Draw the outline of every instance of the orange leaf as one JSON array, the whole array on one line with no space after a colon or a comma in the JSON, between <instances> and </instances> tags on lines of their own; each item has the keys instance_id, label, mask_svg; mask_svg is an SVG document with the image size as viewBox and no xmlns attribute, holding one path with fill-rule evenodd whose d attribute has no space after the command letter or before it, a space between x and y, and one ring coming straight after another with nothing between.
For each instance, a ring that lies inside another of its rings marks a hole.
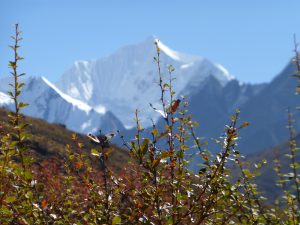
<instances>
[{"instance_id":1,"label":"orange leaf","mask_svg":"<svg viewBox=\"0 0 300 225\"><path fill-rule=\"evenodd\" d=\"M249 125L249 122L245 122L238 128L240 129L245 127Z\"/></svg>"},{"instance_id":2,"label":"orange leaf","mask_svg":"<svg viewBox=\"0 0 300 225\"><path fill-rule=\"evenodd\" d=\"M46 200L44 198L41 203L42 210L43 209L45 209L46 208L48 204Z\"/></svg>"},{"instance_id":3,"label":"orange leaf","mask_svg":"<svg viewBox=\"0 0 300 225\"><path fill-rule=\"evenodd\" d=\"M182 100L177 99L174 104L173 104L171 108L171 112L174 113L177 109L181 101Z\"/></svg>"},{"instance_id":4,"label":"orange leaf","mask_svg":"<svg viewBox=\"0 0 300 225\"><path fill-rule=\"evenodd\" d=\"M78 162L77 161L75 165L76 169L81 169L83 164L81 163L83 162L79 161Z\"/></svg>"},{"instance_id":5,"label":"orange leaf","mask_svg":"<svg viewBox=\"0 0 300 225\"><path fill-rule=\"evenodd\" d=\"M104 154L107 158L109 156L110 152L112 152L113 149L111 148L106 149L104 150Z\"/></svg>"},{"instance_id":6,"label":"orange leaf","mask_svg":"<svg viewBox=\"0 0 300 225\"><path fill-rule=\"evenodd\" d=\"M207 155L201 155L204 160L208 161L208 159L209 159Z\"/></svg>"}]
</instances>

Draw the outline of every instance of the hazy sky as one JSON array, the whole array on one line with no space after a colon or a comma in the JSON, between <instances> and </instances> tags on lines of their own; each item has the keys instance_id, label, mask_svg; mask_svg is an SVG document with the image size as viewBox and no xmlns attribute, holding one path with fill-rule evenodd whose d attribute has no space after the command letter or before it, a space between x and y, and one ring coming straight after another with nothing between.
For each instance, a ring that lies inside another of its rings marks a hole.
<instances>
[{"instance_id":1,"label":"hazy sky","mask_svg":"<svg viewBox=\"0 0 300 225\"><path fill-rule=\"evenodd\" d=\"M7 63L11 55L8 46L11 42L10 37L14 31L13 23L19 22L24 37L21 52L25 59L21 70L29 75L44 76L53 81L57 81L64 71L71 67L74 61L80 59L94 59L111 54L120 47L129 44L141 42L150 35L154 35L160 38L162 42L175 50L202 56L222 65L241 81L256 83L270 80L281 71L293 55L293 33L298 34L300 41L300 0L189 0L185 1L179 0L105 0L0 0L0 76L8 74Z\"/></svg>"}]
</instances>

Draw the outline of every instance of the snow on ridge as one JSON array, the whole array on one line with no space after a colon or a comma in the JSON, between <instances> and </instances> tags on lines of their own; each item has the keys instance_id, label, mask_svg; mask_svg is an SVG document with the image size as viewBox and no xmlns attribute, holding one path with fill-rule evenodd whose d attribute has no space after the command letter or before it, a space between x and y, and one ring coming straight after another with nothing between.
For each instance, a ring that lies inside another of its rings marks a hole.
<instances>
[{"instance_id":1,"label":"snow on ridge","mask_svg":"<svg viewBox=\"0 0 300 225\"><path fill-rule=\"evenodd\" d=\"M102 105L98 105L94 107L93 107L95 111L101 114L105 114L106 112L106 108Z\"/></svg>"},{"instance_id":2,"label":"snow on ridge","mask_svg":"<svg viewBox=\"0 0 300 225\"><path fill-rule=\"evenodd\" d=\"M180 66L181 69L185 69L190 67L194 65L194 62L189 63L185 64L184 64Z\"/></svg>"},{"instance_id":3,"label":"snow on ridge","mask_svg":"<svg viewBox=\"0 0 300 225\"><path fill-rule=\"evenodd\" d=\"M0 104L2 105L9 104L13 103L13 101L10 96L2 92L0 92Z\"/></svg>"},{"instance_id":4,"label":"snow on ridge","mask_svg":"<svg viewBox=\"0 0 300 225\"><path fill-rule=\"evenodd\" d=\"M173 59L178 61L182 61L181 60L180 56L178 52L172 50L161 42L159 39L155 38L155 43L157 43L157 46L166 54Z\"/></svg>"},{"instance_id":5,"label":"snow on ridge","mask_svg":"<svg viewBox=\"0 0 300 225\"><path fill-rule=\"evenodd\" d=\"M42 75L41 79L51 88L55 91L65 100L70 103L74 106L75 106L84 111L88 114L92 109L92 107L91 107L85 103L79 100L73 98L66 94L65 94L62 92L53 84L44 77ZM102 113L103 114L106 112Z\"/></svg>"},{"instance_id":6,"label":"snow on ridge","mask_svg":"<svg viewBox=\"0 0 300 225\"><path fill-rule=\"evenodd\" d=\"M219 68L223 73L225 77L225 79L226 77L228 81L235 79L235 77L229 73L229 71L224 67L220 64L215 64L215 66Z\"/></svg>"},{"instance_id":7,"label":"snow on ridge","mask_svg":"<svg viewBox=\"0 0 300 225\"><path fill-rule=\"evenodd\" d=\"M166 45L161 42L158 38L154 38L154 42L157 43L157 44L161 51L165 53L165 54L171 58L176 61L178 61L182 63L192 63L196 61L200 61L204 58L202 57L188 54L176 51L173 50Z\"/></svg>"}]
</instances>

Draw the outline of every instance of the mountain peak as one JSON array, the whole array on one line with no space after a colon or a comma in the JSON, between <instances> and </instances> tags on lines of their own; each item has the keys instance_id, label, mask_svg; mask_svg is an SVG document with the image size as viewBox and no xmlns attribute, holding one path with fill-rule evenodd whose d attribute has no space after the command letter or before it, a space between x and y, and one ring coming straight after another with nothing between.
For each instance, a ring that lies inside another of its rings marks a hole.
<instances>
[{"instance_id":1,"label":"mountain peak","mask_svg":"<svg viewBox=\"0 0 300 225\"><path fill-rule=\"evenodd\" d=\"M155 35L151 35L147 37L140 45L149 47L149 46L153 48L155 51L155 44L157 44L157 45L161 51L162 52L167 56L176 61L184 63L191 63L202 59L202 57L191 55L184 53L179 52L174 50L165 44L160 38Z\"/></svg>"},{"instance_id":2,"label":"mountain peak","mask_svg":"<svg viewBox=\"0 0 300 225\"><path fill-rule=\"evenodd\" d=\"M150 35L146 38L144 42L146 42L150 44L150 43L154 44L157 39L159 39L156 35L152 34L153 35Z\"/></svg>"},{"instance_id":3,"label":"mountain peak","mask_svg":"<svg viewBox=\"0 0 300 225\"><path fill-rule=\"evenodd\" d=\"M155 42L159 49L162 51L171 58L177 61L182 61L182 60L179 53L175 51L174 51L160 41L159 39L155 39Z\"/></svg>"},{"instance_id":4,"label":"mountain peak","mask_svg":"<svg viewBox=\"0 0 300 225\"><path fill-rule=\"evenodd\" d=\"M228 71L204 58L179 52L172 49L154 35L150 35L142 42L125 46L108 56L92 61L77 61L72 68L65 73L57 84L58 88L68 95L73 97L86 103L97 111L102 111L101 105L112 112L123 122L125 127L132 127L134 124L132 117L136 108L142 110L144 117L142 119L147 127L151 122L150 117L155 121L158 117L149 108L148 102L155 104L160 100L160 93L156 84L158 80L157 67L152 58L157 56L155 42L160 50L161 72L164 76L168 76L168 66L171 65L175 68L175 72L171 75L177 80L173 83L173 87L179 95L190 84L194 84L195 88L199 84L210 74L214 75L222 85L227 83L231 78Z\"/></svg>"}]
</instances>

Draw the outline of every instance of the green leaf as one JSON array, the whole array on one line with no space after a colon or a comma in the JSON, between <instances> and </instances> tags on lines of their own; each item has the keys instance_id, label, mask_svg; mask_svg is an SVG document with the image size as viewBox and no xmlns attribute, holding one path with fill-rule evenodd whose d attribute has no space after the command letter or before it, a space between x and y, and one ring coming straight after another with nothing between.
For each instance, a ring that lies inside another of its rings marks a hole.
<instances>
[{"instance_id":1,"label":"green leaf","mask_svg":"<svg viewBox=\"0 0 300 225\"><path fill-rule=\"evenodd\" d=\"M189 146L184 145L180 145L180 148L184 151L188 150L189 148Z\"/></svg>"},{"instance_id":2,"label":"green leaf","mask_svg":"<svg viewBox=\"0 0 300 225\"><path fill-rule=\"evenodd\" d=\"M182 159L184 156L184 151L178 151L176 155L178 158Z\"/></svg>"},{"instance_id":3,"label":"green leaf","mask_svg":"<svg viewBox=\"0 0 300 225\"><path fill-rule=\"evenodd\" d=\"M12 61L9 61L9 67L12 68L16 68L16 63Z\"/></svg>"},{"instance_id":4,"label":"green leaf","mask_svg":"<svg viewBox=\"0 0 300 225\"><path fill-rule=\"evenodd\" d=\"M240 152L237 150L233 150L234 154L239 155L240 155Z\"/></svg>"},{"instance_id":5,"label":"green leaf","mask_svg":"<svg viewBox=\"0 0 300 225\"><path fill-rule=\"evenodd\" d=\"M72 140L75 140L77 137L76 133L72 133Z\"/></svg>"},{"instance_id":6,"label":"green leaf","mask_svg":"<svg viewBox=\"0 0 300 225\"><path fill-rule=\"evenodd\" d=\"M28 135L30 134L25 133L21 133L20 136L21 141L28 140L30 136ZM21 125L19 126L21 126L20 129L23 129L25 127Z\"/></svg>"},{"instance_id":7,"label":"green leaf","mask_svg":"<svg viewBox=\"0 0 300 225\"><path fill-rule=\"evenodd\" d=\"M27 199L32 199L33 197L33 193L30 191L26 193L25 196Z\"/></svg>"},{"instance_id":8,"label":"green leaf","mask_svg":"<svg viewBox=\"0 0 300 225\"><path fill-rule=\"evenodd\" d=\"M175 68L171 65L168 66L168 70L171 74L174 70L175 72Z\"/></svg>"},{"instance_id":9,"label":"green leaf","mask_svg":"<svg viewBox=\"0 0 300 225\"><path fill-rule=\"evenodd\" d=\"M233 123L235 121L235 117L232 115L230 115L230 119Z\"/></svg>"},{"instance_id":10,"label":"green leaf","mask_svg":"<svg viewBox=\"0 0 300 225\"><path fill-rule=\"evenodd\" d=\"M84 147L84 144L79 142L78 145L79 149L80 148Z\"/></svg>"},{"instance_id":11,"label":"green leaf","mask_svg":"<svg viewBox=\"0 0 300 225\"><path fill-rule=\"evenodd\" d=\"M197 166L202 167L206 167L207 165L202 163L198 163Z\"/></svg>"},{"instance_id":12,"label":"green leaf","mask_svg":"<svg viewBox=\"0 0 300 225\"><path fill-rule=\"evenodd\" d=\"M14 196L10 196L6 198L5 201L7 203L11 203L15 201L16 199L16 197Z\"/></svg>"},{"instance_id":13,"label":"green leaf","mask_svg":"<svg viewBox=\"0 0 300 225\"><path fill-rule=\"evenodd\" d=\"M158 165L161 159L159 156L158 158L154 159L154 161L152 163L151 167L154 168Z\"/></svg>"},{"instance_id":14,"label":"green leaf","mask_svg":"<svg viewBox=\"0 0 300 225\"><path fill-rule=\"evenodd\" d=\"M135 153L137 149L136 148L136 143L133 141L131 141L130 144L132 148L134 151Z\"/></svg>"},{"instance_id":15,"label":"green leaf","mask_svg":"<svg viewBox=\"0 0 300 225\"><path fill-rule=\"evenodd\" d=\"M115 216L112 220L112 224L115 225L122 223L121 222L121 218L119 216Z\"/></svg>"},{"instance_id":16,"label":"green leaf","mask_svg":"<svg viewBox=\"0 0 300 225\"><path fill-rule=\"evenodd\" d=\"M22 87L26 84L24 83L20 83L19 86L20 89Z\"/></svg>"},{"instance_id":17,"label":"green leaf","mask_svg":"<svg viewBox=\"0 0 300 225\"><path fill-rule=\"evenodd\" d=\"M268 163L267 162L267 160L263 159L261 162L264 164Z\"/></svg>"},{"instance_id":18,"label":"green leaf","mask_svg":"<svg viewBox=\"0 0 300 225\"><path fill-rule=\"evenodd\" d=\"M165 151L163 152L158 156L162 159L167 158L173 155L171 154L173 153L167 152L169 151Z\"/></svg>"},{"instance_id":19,"label":"green leaf","mask_svg":"<svg viewBox=\"0 0 300 225\"><path fill-rule=\"evenodd\" d=\"M170 88L170 85L166 83L164 83L163 86L163 88Z\"/></svg>"},{"instance_id":20,"label":"green leaf","mask_svg":"<svg viewBox=\"0 0 300 225\"><path fill-rule=\"evenodd\" d=\"M39 214L35 211L34 210L33 214L35 218L38 218L39 216Z\"/></svg>"},{"instance_id":21,"label":"green leaf","mask_svg":"<svg viewBox=\"0 0 300 225\"><path fill-rule=\"evenodd\" d=\"M22 108L28 106L30 105L27 103L20 102L18 105L19 108Z\"/></svg>"},{"instance_id":22,"label":"green leaf","mask_svg":"<svg viewBox=\"0 0 300 225\"><path fill-rule=\"evenodd\" d=\"M169 131L170 130L166 130L165 132L160 133L158 137L157 136L158 139L167 135L168 135Z\"/></svg>"},{"instance_id":23,"label":"green leaf","mask_svg":"<svg viewBox=\"0 0 300 225\"><path fill-rule=\"evenodd\" d=\"M141 153L143 157L146 153L148 149L148 144L149 146L150 140L148 139L144 139L141 147Z\"/></svg>"},{"instance_id":24,"label":"green leaf","mask_svg":"<svg viewBox=\"0 0 300 225\"><path fill-rule=\"evenodd\" d=\"M247 169L243 169L242 171L247 178L249 178L253 177L253 174Z\"/></svg>"},{"instance_id":25,"label":"green leaf","mask_svg":"<svg viewBox=\"0 0 300 225\"><path fill-rule=\"evenodd\" d=\"M11 91L6 92L8 93L8 95L12 97L13 99L14 95Z\"/></svg>"},{"instance_id":26,"label":"green leaf","mask_svg":"<svg viewBox=\"0 0 300 225\"><path fill-rule=\"evenodd\" d=\"M153 129L152 131L152 135L155 137L157 137L158 133L158 130L157 129Z\"/></svg>"},{"instance_id":27,"label":"green leaf","mask_svg":"<svg viewBox=\"0 0 300 225\"><path fill-rule=\"evenodd\" d=\"M207 170L206 166L205 168L200 169L199 172L200 175L205 173Z\"/></svg>"},{"instance_id":28,"label":"green leaf","mask_svg":"<svg viewBox=\"0 0 300 225\"><path fill-rule=\"evenodd\" d=\"M2 206L0 209L0 214L8 215L12 215L12 212L7 208L3 205Z\"/></svg>"},{"instance_id":29,"label":"green leaf","mask_svg":"<svg viewBox=\"0 0 300 225\"><path fill-rule=\"evenodd\" d=\"M100 154L96 149L91 149L91 155L96 156L98 156L99 158Z\"/></svg>"},{"instance_id":30,"label":"green leaf","mask_svg":"<svg viewBox=\"0 0 300 225\"><path fill-rule=\"evenodd\" d=\"M32 179L32 175L30 171L25 171L24 176L26 180L31 180Z\"/></svg>"}]
</instances>

